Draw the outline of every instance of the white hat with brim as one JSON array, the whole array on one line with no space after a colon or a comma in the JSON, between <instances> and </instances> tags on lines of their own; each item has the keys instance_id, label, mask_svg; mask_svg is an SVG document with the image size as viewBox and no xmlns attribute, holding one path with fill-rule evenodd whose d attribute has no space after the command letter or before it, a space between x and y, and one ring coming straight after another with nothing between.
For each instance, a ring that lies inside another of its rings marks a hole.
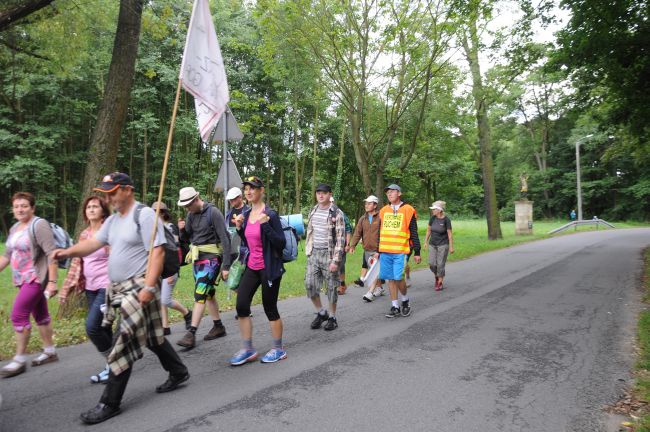
<instances>
[{"instance_id":1,"label":"white hat with brim","mask_svg":"<svg viewBox=\"0 0 650 432\"><path fill-rule=\"evenodd\" d=\"M183 187L179 192L179 201L176 203L180 206L185 206L191 203L195 198L199 196L199 193L192 187Z\"/></svg>"},{"instance_id":2,"label":"white hat with brim","mask_svg":"<svg viewBox=\"0 0 650 432\"><path fill-rule=\"evenodd\" d=\"M436 203L433 203L432 206L428 207L432 210L437 210L444 211L444 208Z\"/></svg>"},{"instance_id":3,"label":"white hat with brim","mask_svg":"<svg viewBox=\"0 0 650 432\"><path fill-rule=\"evenodd\" d=\"M364 199L364 202L372 202L378 204L379 201L377 197L373 195L371 195Z\"/></svg>"},{"instance_id":4,"label":"white hat with brim","mask_svg":"<svg viewBox=\"0 0 650 432\"><path fill-rule=\"evenodd\" d=\"M232 187L234 188L229 189L227 193L226 198L227 200L231 200L236 198L240 196L242 196L242 192L240 188L236 187Z\"/></svg>"}]
</instances>

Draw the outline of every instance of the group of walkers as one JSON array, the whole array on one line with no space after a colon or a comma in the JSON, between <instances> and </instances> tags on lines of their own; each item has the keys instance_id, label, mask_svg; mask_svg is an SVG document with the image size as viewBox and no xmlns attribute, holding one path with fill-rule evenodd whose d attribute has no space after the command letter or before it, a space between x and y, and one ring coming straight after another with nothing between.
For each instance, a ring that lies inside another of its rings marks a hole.
<instances>
[{"instance_id":1,"label":"group of walkers","mask_svg":"<svg viewBox=\"0 0 650 432\"><path fill-rule=\"evenodd\" d=\"M262 363L272 363L288 358L283 343L283 325L277 305L284 268L283 252L287 243L280 216L265 203L265 185L258 176L247 177L243 182L243 190L233 187L226 195L231 207L226 216L191 187L180 189L178 203L188 214L174 226L168 207L159 201L148 207L136 201L133 182L127 174L116 172L105 176L95 190L106 197L90 196L83 203L83 217L87 226L75 246L57 249L50 223L35 216L35 198L31 193L19 192L12 197L13 214L17 221L10 231L4 256L0 257L0 271L10 265L14 284L18 289L11 316L16 335L16 355L0 372L3 377L15 376L26 371L26 349L31 329L29 315L33 316L43 342L43 352L31 361L34 367L59 360L52 338L52 324L46 300L57 294L58 261L73 258L59 297L62 305L74 295L85 295L88 306L86 333L98 351L105 366L90 378L91 382L106 384L98 405L80 415L83 422L90 424L98 423L119 414L121 401L135 361L142 357L145 346L155 354L168 374L167 380L155 389L160 393L172 391L189 379L188 369L166 338L170 334L168 308L178 311L184 317L186 334L175 343L186 349L195 348L197 331L206 308L213 323L204 340L213 340L227 335L220 317L216 289L219 279L228 280L231 265L236 262L244 268L237 285L236 309L242 348L229 359L232 366L239 366L259 358L252 339L251 303L257 290L261 289L262 305L270 326L271 347L260 359ZM345 271L346 254L353 254L359 242L363 246L362 274L354 283L363 287L366 274L374 265L379 265L379 277L369 282L363 300L369 302L385 293L383 285L387 284L391 301L386 317L410 316L411 307L405 275L408 259L412 254L416 263L421 261L421 247L418 235L416 209L401 200L401 188L394 183L385 188L388 204L379 210L379 199L372 195L364 200L365 211L353 231L347 217L333 200L331 186L321 182L315 189L316 204L308 213L305 241L306 266L305 288L316 315L310 325L312 329L335 330L338 326L336 313L339 295L346 294ZM445 202L436 200L432 205L425 243L429 245L429 265L436 278L434 290L442 290L447 254L454 251L450 219L444 214ZM194 304L191 310L172 298L178 274L162 276L171 240L176 241L180 259L191 266L194 279ZM326 287L327 303L321 300L322 286Z\"/></svg>"}]
</instances>

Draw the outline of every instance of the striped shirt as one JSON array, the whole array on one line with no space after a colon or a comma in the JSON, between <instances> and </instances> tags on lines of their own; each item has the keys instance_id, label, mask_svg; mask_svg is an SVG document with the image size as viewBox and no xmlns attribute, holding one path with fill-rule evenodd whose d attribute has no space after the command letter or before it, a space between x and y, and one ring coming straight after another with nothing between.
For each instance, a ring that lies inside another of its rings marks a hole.
<instances>
[{"instance_id":1,"label":"striped shirt","mask_svg":"<svg viewBox=\"0 0 650 432\"><path fill-rule=\"evenodd\" d=\"M313 238L313 247L316 249L328 249L329 245L328 240L328 223L327 219L329 216L329 207L326 209L321 209L319 206L312 216Z\"/></svg>"}]
</instances>

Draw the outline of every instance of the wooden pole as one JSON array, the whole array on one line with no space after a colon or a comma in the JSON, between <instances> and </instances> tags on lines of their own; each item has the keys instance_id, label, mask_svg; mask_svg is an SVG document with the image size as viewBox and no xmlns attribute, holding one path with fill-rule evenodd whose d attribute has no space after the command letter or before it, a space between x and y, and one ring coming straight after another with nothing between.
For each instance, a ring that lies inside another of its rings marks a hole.
<instances>
[{"instance_id":1,"label":"wooden pole","mask_svg":"<svg viewBox=\"0 0 650 432\"><path fill-rule=\"evenodd\" d=\"M170 157L171 147L177 111L179 102L181 87L181 79L179 79L174 103L168 136L161 178L157 202L159 203L162 201L169 157ZM152 256L159 218L160 210L160 205L157 205L153 230L150 241L149 248L149 252L146 275L148 274Z\"/></svg>"}]
</instances>

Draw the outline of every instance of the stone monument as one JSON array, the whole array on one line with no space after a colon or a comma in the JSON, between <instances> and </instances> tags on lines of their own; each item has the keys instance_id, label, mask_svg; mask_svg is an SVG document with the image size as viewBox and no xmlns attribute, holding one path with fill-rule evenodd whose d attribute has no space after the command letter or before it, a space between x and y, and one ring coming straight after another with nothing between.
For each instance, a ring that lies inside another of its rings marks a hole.
<instances>
[{"instance_id":1,"label":"stone monument","mask_svg":"<svg viewBox=\"0 0 650 432\"><path fill-rule=\"evenodd\" d=\"M528 188L528 183L527 185L528 175L524 172L520 177L520 200L515 201L515 235L533 235L533 201L527 200Z\"/></svg>"}]
</instances>

